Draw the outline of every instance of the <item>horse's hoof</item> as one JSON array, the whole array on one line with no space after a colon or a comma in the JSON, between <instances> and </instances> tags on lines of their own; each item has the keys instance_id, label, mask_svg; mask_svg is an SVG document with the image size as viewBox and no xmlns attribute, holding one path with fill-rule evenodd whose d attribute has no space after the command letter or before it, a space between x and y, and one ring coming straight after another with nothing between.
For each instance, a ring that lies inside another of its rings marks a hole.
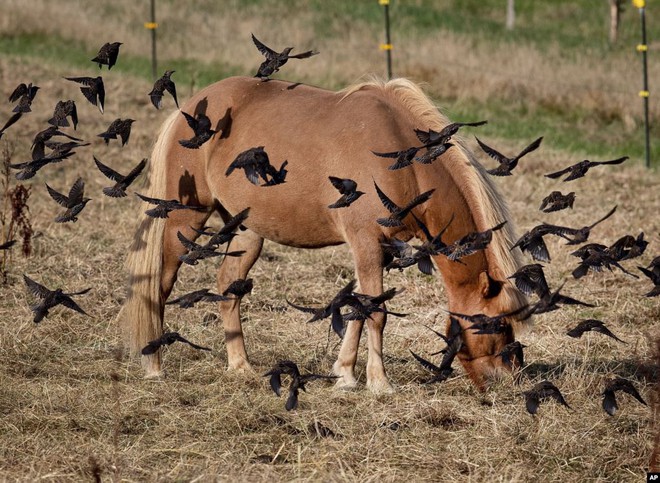
<instances>
[{"instance_id":1,"label":"horse's hoof","mask_svg":"<svg viewBox=\"0 0 660 483\"><path fill-rule=\"evenodd\" d=\"M239 374L255 374L256 372L252 367L250 363L245 360L241 362L236 364L231 364L227 366L227 371L232 372Z\"/></svg>"},{"instance_id":2,"label":"horse's hoof","mask_svg":"<svg viewBox=\"0 0 660 483\"><path fill-rule=\"evenodd\" d=\"M147 370L144 376L145 381L146 380L151 380L156 381L161 380L165 378L165 372L161 370Z\"/></svg>"},{"instance_id":3,"label":"horse's hoof","mask_svg":"<svg viewBox=\"0 0 660 483\"><path fill-rule=\"evenodd\" d=\"M384 380L372 381L368 381L367 384L368 389L373 393L378 395L383 394L392 394L396 391L391 384L385 379Z\"/></svg>"},{"instance_id":4,"label":"horse's hoof","mask_svg":"<svg viewBox=\"0 0 660 483\"><path fill-rule=\"evenodd\" d=\"M339 378L335 384L333 389L344 391L352 391L357 389L358 385L356 378L346 378L345 376Z\"/></svg>"}]
</instances>

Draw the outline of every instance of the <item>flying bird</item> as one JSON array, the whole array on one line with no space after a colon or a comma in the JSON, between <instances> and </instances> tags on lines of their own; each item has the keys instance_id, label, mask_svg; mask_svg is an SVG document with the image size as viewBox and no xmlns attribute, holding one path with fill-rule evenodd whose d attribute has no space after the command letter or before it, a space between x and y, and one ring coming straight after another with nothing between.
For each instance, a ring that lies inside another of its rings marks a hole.
<instances>
[{"instance_id":1,"label":"flying bird","mask_svg":"<svg viewBox=\"0 0 660 483\"><path fill-rule=\"evenodd\" d=\"M542 141L543 137L537 139L517 155L514 157L507 157L491 147L490 147L477 138L475 137L479 145L487 155L499 162L499 166L493 169L487 170L488 173L495 176L509 176L512 174L512 170L516 167L520 159L529 153L539 148Z\"/></svg>"},{"instance_id":2,"label":"flying bird","mask_svg":"<svg viewBox=\"0 0 660 483\"><path fill-rule=\"evenodd\" d=\"M4 134L5 130L7 129L14 124L21 118L23 114L22 112L17 112L19 113L15 113L11 116L0 130L0 140Z\"/></svg>"},{"instance_id":3,"label":"flying bird","mask_svg":"<svg viewBox=\"0 0 660 483\"><path fill-rule=\"evenodd\" d=\"M148 344L140 351L144 355L149 355L154 354L163 346L172 344L178 341L189 345L193 348L199 350L210 351L210 348L204 347L191 342L183 337L177 332L166 332L159 338L148 342Z\"/></svg>"},{"instance_id":4,"label":"flying bird","mask_svg":"<svg viewBox=\"0 0 660 483\"><path fill-rule=\"evenodd\" d=\"M122 119L118 118L112 122L109 126L106 131L99 134L96 136L103 138L107 146L110 139L117 139L118 135L121 139L122 143L122 147L129 141L133 119Z\"/></svg>"},{"instance_id":5,"label":"flying bird","mask_svg":"<svg viewBox=\"0 0 660 483\"><path fill-rule=\"evenodd\" d=\"M16 175L16 179L21 180L25 180L34 177L39 170L49 164L60 162L65 159L67 159L75 153L70 150L69 151L56 153L54 152L46 156L31 161L13 164L9 164L9 168L21 170Z\"/></svg>"},{"instance_id":6,"label":"flying bird","mask_svg":"<svg viewBox=\"0 0 660 483\"><path fill-rule=\"evenodd\" d=\"M263 80L268 79L270 75L275 73L290 59L301 59L308 58L319 53L313 50L311 50L295 55L290 55L290 53L293 49L293 47L287 47L281 52L277 52L267 46L260 41L252 34L252 40L259 51L266 59L260 66L255 76Z\"/></svg>"},{"instance_id":7,"label":"flying bird","mask_svg":"<svg viewBox=\"0 0 660 483\"><path fill-rule=\"evenodd\" d=\"M176 92L176 86L170 77L176 71L172 70L167 70L160 79L155 82L151 91L149 94L152 104L159 110L162 106L162 100L164 92L168 92L173 98L178 109L179 107Z\"/></svg>"},{"instance_id":8,"label":"flying bird","mask_svg":"<svg viewBox=\"0 0 660 483\"><path fill-rule=\"evenodd\" d=\"M509 250L519 247L522 252L529 252L535 261L550 262L551 258L547 247L544 241L543 237L547 235L553 235L562 237L568 240L567 235L575 233L574 229L567 227L552 225L543 223L528 231L519 238Z\"/></svg>"},{"instance_id":9,"label":"flying bird","mask_svg":"<svg viewBox=\"0 0 660 483\"><path fill-rule=\"evenodd\" d=\"M465 314L447 311L451 315L472 323L466 330L473 330L473 333L478 335L487 334L497 334L501 333L512 332L511 324L506 319L510 317L514 317L525 312L530 308L526 305L522 306L509 312L499 314L494 316L490 316L482 313L474 314Z\"/></svg>"},{"instance_id":10,"label":"flying bird","mask_svg":"<svg viewBox=\"0 0 660 483\"><path fill-rule=\"evenodd\" d=\"M379 218L376 220L379 225L386 227L398 227L404 225L403 220L411 211L415 207L429 200L435 189L432 189L419 195L402 207L395 204L378 186L374 180L374 185L380 200L385 207L392 215L387 218Z\"/></svg>"},{"instance_id":11,"label":"flying bird","mask_svg":"<svg viewBox=\"0 0 660 483\"><path fill-rule=\"evenodd\" d=\"M114 42L110 43L105 43L100 49L96 57L92 59L92 61L98 63L100 70L103 65L107 65L109 70L114 66L117 60L119 53L119 49L122 44L121 42Z\"/></svg>"},{"instance_id":12,"label":"flying bird","mask_svg":"<svg viewBox=\"0 0 660 483\"><path fill-rule=\"evenodd\" d=\"M549 293L549 289L542 266L541 264L529 264L519 268L514 274L506 278L513 279L516 287L524 294L529 296L534 293L541 298L542 297Z\"/></svg>"},{"instance_id":13,"label":"flying bird","mask_svg":"<svg viewBox=\"0 0 660 483\"><path fill-rule=\"evenodd\" d=\"M339 192L342 196L337 201L330 205L328 205L328 208L341 208L350 206L355 201L364 194L364 192L357 190L357 183L351 179L344 179L332 176L329 176L329 179L332 184Z\"/></svg>"},{"instance_id":14,"label":"flying bird","mask_svg":"<svg viewBox=\"0 0 660 483\"><path fill-rule=\"evenodd\" d=\"M451 123L447 125L439 131L430 130L426 131L415 129L415 133L422 144L426 147L436 146L448 143L452 137L457 133L460 128L465 126L476 127L486 124L488 121L481 121L477 122L468 122L470 123L459 122Z\"/></svg>"},{"instance_id":15,"label":"flying bird","mask_svg":"<svg viewBox=\"0 0 660 483\"><path fill-rule=\"evenodd\" d=\"M80 84L80 89L85 98L93 105L98 107L99 111L103 114L104 110L105 94L105 89L102 77L99 76L95 78L89 77L64 77L68 80Z\"/></svg>"},{"instance_id":16,"label":"flying bird","mask_svg":"<svg viewBox=\"0 0 660 483\"><path fill-rule=\"evenodd\" d=\"M414 159L418 152L422 148L418 147L411 147L404 150L392 152L379 152L371 151L375 156L386 158L395 159L394 163L387 168L390 170L397 170L412 165Z\"/></svg>"},{"instance_id":17,"label":"flying bird","mask_svg":"<svg viewBox=\"0 0 660 483\"><path fill-rule=\"evenodd\" d=\"M647 277L651 280L654 286L649 292L644 295L647 297L654 297L660 295L660 263L656 263L660 261L660 257L656 257L652 263L646 268L639 266L638 265L638 269Z\"/></svg>"},{"instance_id":18,"label":"flying bird","mask_svg":"<svg viewBox=\"0 0 660 483\"><path fill-rule=\"evenodd\" d=\"M199 112L194 117L184 111L180 111L193 131L195 136L187 140L180 140L179 143L184 147L191 149L197 149L211 138L216 132L215 130L211 129L211 120L203 113Z\"/></svg>"},{"instance_id":19,"label":"flying bird","mask_svg":"<svg viewBox=\"0 0 660 483\"><path fill-rule=\"evenodd\" d=\"M218 294L214 294L208 289L201 289L199 290L193 291L166 302L166 305L171 305L175 304L182 308L192 308L197 302L216 302L233 300L233 298Z\"/></svg>"},{"instance_id":20,"label":"flying bird","mask_svg":"<svg viewBox=\"0 0 660 483\"><path fill-rule=\"evenodd\" d=\"M219 252L215 251L218 247L210 244L200 245L188 239L179 231L177 231L177 236L182 245L186 248L187 253L178 257L183 262L189 265L196 265L198 261L203 259L221 256L231 256L238 257L243 255L246 251Z\"/></svg>"},{"instance_id":21,"label":"flying bird","mask_svg":"<svg viewBox=\"0 0 660 483\"><path fill-rule=\"evenodd\" d=\"M616 399L616 392L622 391L632 396L642 404L646 406L647 404L635 387L631 381L620 377L615 377L615 378L607 382L604 390L602 394L603 395L602 408L612 417L618 409L618 405Z\"/></svg>"},{"instance_id":22,"label":"flying bird","mask_svg":"<svg viewBox=\"0 0 660 483\"><path fill-rule=\"evenodd\" d=\"M222 295L226 296L229 294L236 296L234 297L240 298L247 294L251 292L253 288L253 281L250 277L250 279L237 279L231 282L229 286L222 292Z\"/></svg>"},{"instance_id":23,"label":"flying bird","mask_svg":"<svg viewBox=\"0 0 660 483\"><path fill-rule=\"evenodd\" d=\"M31 84L20 83L9 96L9 102L12 103L18 101L18 103L14 108L12 112L17 113L22 113L31 112L31 104L40 88Z\"/></svg>"},{"instance_id":24,"label":"flying bird","mask_svg":"<svg viewBox=\"0 0 660 483\"><path fill-rule=\"evenodd\" d=\"M503 363L510 367L516 366L519 367L524 367L524 360L523 349L528 347L518 341L514 341L504 346L497 356L502 358Z\"/></svg>"},{"instance_id":25,"label":"flying bird","mask_svg":"<svg viewBox=\"0 0 660 483\"><path fill-rule=\"evenodd\" d=\"M49 126L49 127L37 133L34 138L31 146L32 152L32 159L35 160L40 159L45 157L45 153L46 143L50 141L54 137L62 136L76 142L81 142L81 139L71 136L61 131L55 126ZM87 144L79 144L73 147L79 147L89 145ZM53 145L49 143L49 147Z\"/></svg>"},{"instance_id":26,"label":"flying bird","mask_svg":"<svg viewBox=\"0 0 660 483\"><path fill-rule=\"evenodd\" d=\"M506 220L491 228L481 232L471 232L446 247L442 252L449 259L453 261L458 261L462 258L473 254L480 250L484 250L490 243L494 232L500 230L507 222Z\"/></svg>"},{"instance_id":27,"label":"flying bird","mask_svg":"<svg viewBox=\"0 0 660 483\"><path fill-rule=\"evenodd\" d=\"M535 385L528 391L523 392L526 402L526 408L529 413L533 415L537 413L540 403L546 399L551 398L570 409L570 407L565 400L559 389L549 381L545 380Z\"/></svg>"},{"instance_id":28,"label":"flying bird","mask_svg":"<svg viewBox=\"0 0 660 483\"><path fill-rule=\"evenodd\" d=\"M126 197L127 195L126 190L142 172L148 161L146 157L126 175L122 175L108 166L104 164L95 156L92 156L97 167L106 177L115 182L113 186L103 188L103 193L107 196L115 198Z\"/></svg>"},{"instance_id":29,"label":"flying bird","mask_svg":"<svg viewBox=\"0 0 660 483\"><path fill-rule=\"evenodd\" d=\"M634 278L640 278L627 270L619 263L614 255L610 252L608 248L598 244L587 244L571 254L575 256L580 256L582 260L577 267L573 270L572 274L574 278L579 279L588 274L589 270L600 272L605 268L611 271L614 266L624 273Z\"/></svg>"},{"instance_id":30,"label":"flying bird","mask_svg":"<svg viewBox=\"0 0 660 483\"><path fill-rule=\"evenodd\" d=\"M627 343L620 339L613 334L605 325L602 321L594 319L587 319L578 323L578 325L574 328L570 329L567 333L570 337L576 338L580 338L585 332L590 331L598 332L605 335L610 337L620 342Z\"/></svg>"},{"instance_id":31,"label":"flying bird","mask_svg":"<svg viewBox=\"0 0 660 483\"><path fill-rule=\"evenodd\" d=\"M239 153L233 162L229 166L225 173L227 177L236 169L243 169L246 177L252 184L260 186L260 177L265 182L263 186L268 186L283 183L287 172L285 168L288 162L284 161L279 171L271 165L268 155L265 151L263 146L258 146Z\"/></svg>"},{"instance_id":32,"label":"flying bird","mask_svg":"<svg viewBox=\"0 0 660 483\"><path fill-rule=\"evenodd\" d=\"M446 143L427 146L427 151L424 153L413 158L413 161L417 161L421 164L430 164L447 151L453 144L447 141Z\"/></svg>"},{"instance_id":33,"label":"flying bird","mask_svg":"<svg viewBox=\"0 0 660 483\"><path fill-rule=\"evenodd\" d=\"M519 317L520 320L524 320L532 315L546 313L560 309L560 305L579 305L587 307L595 307L595 305L581 301L565 295L560 292L565 283L562 283L560 287L553 292L549 291L545 294L534 304L525 309Z\"/></svg>"},{"instance_id":34,"label":"flying bird","mask_svg":"<svg viewBox=\"0 0 660 483\"><path fill-rule=\"evenodd\" d=\"M573 180L584 176L590 168L602 165L617 165L622 163L628 159L628 156L624 156L610 161L601 161L603 162L585 160L563 169L559 171L544 175L553 179L559 178L565 174L569 174L563 180L564 182Z\"/></svg>"},{"instance_id":35,"label":"flying bird","mask_svg":"<svg viewBox=\"0 0 660 483\"><path fill-rule=\"evenodd\" d=\"M608 213L597 221L590 225L577 229L573 229L571 233L567 233L572 237L565 245L573 245L583 243L588 240L590 234L590 230L600 223L604 221L614 214L617 208L616 204Z\"/></svg>"},{"instance_id":36,"label":"flying bird","mask_svg":"<svg viewBox=\"0 0 660 483\"><path fill-rule=\"evenodd\" d=\"M290 411L294 409L298 406L298 400L299 390L306 391L306 384L312 380L321 379L336 379L340 376L321 375L315 374L309 374L301 375L297 365L293 361L284 360L278 362L271 370L264 374L264 377L270 377L269 382L272 389L278 397L281 395L282 382L281 375L287 375L291 377L291 381L289 385L288 396L285 406L286 411Z\"/></svg>"},{"instance_id":37,"label":"flying bird","mask_svg":"<svg viewBox=\"0 0 660 483\"><path fill-rule=\"evenodd\" d=\"M66 208L66 211L58 215L55 219L56 222L60 223L77 221L77 215L84 209L86 205L92 199L84 197L84 181L79 177L74 183L70 189L68 197L56 191L46 184L47 190L50 195L57 203Z\"/></svg>"},{"instance_id":38,"label":"flying bird","mask_svg":"<svg viewBox=\"0 0 660 483\"><path fill-rule=\"evenodd\" d=\"M573 208L575 197L575 192L571 192L565 195L558 191L553 191L542 200L539 210L548 213L562 210L568 208Z\"/></svg>"},{"instance_id":39,"label":"flying bird","mask_svg":"<svg viewBox=\"0 0 660 483\"><path fill-rule=\"evenodd\" d=\"M644 240L644 232L641 232L636 238L631 235L624 235L612 244L607 250L617 261L621 261L639 257L644 253L649 243L648 241Z\"/></svg>"},{"instance_id":40,"label":"flying bird","mask_svg":"<svg viewBox=\"0 0 660 483\"><path fill-rule=\"evenodd\" d=\"M0 250L7 250L11 248L15 245L16 241L17 240L9 240L1 244L0 245Z\"/></svg>"},{"instance_id":41,"label":"flying bird","mask_svg":"<svg viewBox=\"0 0 660 483\"><path fill-rule=\"evenodd\" d=\"M136 192L135 194L144 201L151 204L156 204L155 208L145 211L146 215L156 218L168 218L169 213L174 210L187 209L201 212L206 210L206 208L202 206L195 206L185 205L174 199L170 200L166 200L155 198L145 196Z\"/></svg>"},{"instance_id":42,"label":"flying bird","mask_svg":"<svg viewBox=\"0 0 660 483\"><path fill-rule=\"evenodd\" d=\"M34 314L34 322L39 323L48 315L49 310L61 304L68 308L78 312L84 315L88 315L71 297L84 294L92 289L88 288L81 291L70 293L64 293L62 289L51 290L28 277L25 273L23 277L29 291L34 296L41 300L39 303L30 307Z\"/></svg>"},{"instance_id":43,"label":"flying bird","mask_svg":"<svg viewBox=\"0 0 660 483\"><path fill-rule=\"evenodd\" d=\"M438 366L416 354L411 349L410 351L414 358L426 369L434 374L432 378L424 383L429 384L438 382L442 382L449 378L453 372L452 364L456 356L463 347L462 329L458 320L450 316L450 325L447 337L443 336L438 332L432 329L436 334L445 340L447 347L439 352L443 353L443 356L439 366Z\"/></svg>"},{"instance_id":44,"label":"flying bird","mask_svg":"<svg viewBox=\"0 0 660 483\"><path fill-rule=\"evenodd\" d=\"M236 231L248 217L250 208L246 208L228 220L222 228L217 232L209 232L204 229L200 230L194 229L199 235L210 236L209 240L207 241L207 245L217 247L231 241L236 235Z\"/></svg>"},{"instance_id":45,"label":"flying bird","mask_svg":"<svg viewBox=\"0 0 660 483\"><path fill-rule=\"evenodd\" d=\"M57 103L54 109L53 115L47 122L53 126L58 127L69 127L70 124L67 118L71 117L71 122L73 125L74 130L76 130L78 122L78 118L77 109L74 100L61 101L60 99Z\"/></svg>"}]
</instances>

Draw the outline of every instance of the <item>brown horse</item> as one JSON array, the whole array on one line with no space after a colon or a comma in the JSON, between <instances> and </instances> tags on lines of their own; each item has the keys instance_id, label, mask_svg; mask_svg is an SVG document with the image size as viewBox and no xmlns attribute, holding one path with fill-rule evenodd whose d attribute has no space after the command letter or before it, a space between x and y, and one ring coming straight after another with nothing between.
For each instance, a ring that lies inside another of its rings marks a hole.
<instances>
[{"instance_id":1,"label":"brown horse","mask_svg":"<svg viewBox=\"0 0 660 483\"><path fill-rule=\"evenodd\" d=\"M232 240L230 250L245 250L243 257L225 259L219 267L217 281L220 291L237 278L245 278L260 254L264 238L293 247L313 248L348 243L352 253L360 292L375 295L383 292L383 254L380 242L393 235L402 240L423 236L411 216L406 217L402 227L384 228L375 219L388 215L373 187L375 182L400 207L421 193L435 188L430 200L412 210L435 235L454 216L442 240L449 243L472 231L489 229L510 216L504 202L480 166L460 140L430 165L416 164L397 171L388 171L389 161L371 153L402 150L419 144L413 129L438 130L449 123L419 87L409 80L373 81L358 84L338 92L276 80L265 81L237 76L220 81L195 94L181 109L191 114L203 112L211 119L217 133L197 150L183 148L178 141L192 136L182 113L174 112L163 124L151 158L149 196L208 208L205 212L174 210L166 220L143 216L126 264L131 275L129 295L122 312L125 331L134 352L162 334L164 303L171 292L184 249L176 235L178 230L193 241L212 212L217 211L224 220L250 206L245 228ZM508 250L516 236L510 223L495 234L489 247L456 263L441 255L434 258L446 285L449 311L495 315L521 307L527 300L505 279L519 268L518 253ZM503 366L496 353L514 338L513 329L502 335L475 335L470 331L465 332L465 345L458 357L472 380L481 388L490 372ZM255 186L239 170L226 177L227 166L243 151L263 145L275 167L288 160L287 182L273 186ZM382 360L383 313L367 319L368 335L367 386L374 391L391 391ZM225 330L229 369L249 368L239 316L239 300L219 303ZM350 321L334 369L343 388L356 386L354 370L363 322ZM327 177L352 178L366 194L348 208L328 209L339 195ZM160 353L141 358L148 377L160 374Z\"/></svg>"}]
</instances>

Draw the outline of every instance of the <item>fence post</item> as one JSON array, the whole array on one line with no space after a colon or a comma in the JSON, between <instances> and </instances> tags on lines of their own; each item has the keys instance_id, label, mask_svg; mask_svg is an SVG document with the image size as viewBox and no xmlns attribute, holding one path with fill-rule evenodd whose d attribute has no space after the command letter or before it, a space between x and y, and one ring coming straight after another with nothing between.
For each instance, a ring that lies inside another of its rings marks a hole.
<instances>
[{"instance_id":1,"label":"fence post","mask_svg":"<svg viewBox=\"0 0 660 483\"><path fill-rule=\"evenodd\" d=\"M157 66L156 43L156 30L158 26L155 17L155 0L151 0L151 4L150 8L151 12L151 18L150 22L145 22L144 25L145 28L151 30L152 44L152 75L154 82L157 78Z\"/></svg>"},{"instance_id":2,"label":"fence post","mask_svg":"<svg viewBox=\"0 0 660 483\"><path fill-rule=\"evenodd\" d=\"M647 41L645 15L645 0L632 0L635 7L639 9L641 22L642 38L642 43L637 45L637 51L642 54L643 72L643 89L638 93L643 100L644 106L645 128L645 164L648 169L650 166L650 137L649 114L649 92L648 79L647 56L648 46Z\"/></svg>"},{"instance_id":3,"label":"fence post","mask_svg":"<svg viewBox=\"0 0 660 483\"><path fill-rule=\"evenodd\" d=\"M387 65L388 80L392 78L392 69L391 52L393 47L391 42L390 31L389 6L389 0L379 0L379 4L384 7L385 19L385 23L386 43L380 45L381 50L385 50L386 53Z\"/></svg>"}]
</instances>

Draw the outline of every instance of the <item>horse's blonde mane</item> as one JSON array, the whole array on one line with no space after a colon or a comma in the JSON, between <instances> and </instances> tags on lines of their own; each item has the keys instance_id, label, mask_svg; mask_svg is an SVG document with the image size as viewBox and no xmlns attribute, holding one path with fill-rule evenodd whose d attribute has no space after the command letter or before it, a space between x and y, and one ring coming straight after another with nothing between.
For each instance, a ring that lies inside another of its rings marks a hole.
<instances>
[{"instance_id":1,"label":"horse's blonde mane","mask_svg":"<svg viewBox=\"0 0 660 483\"><path fill-rule=\"evenodd\" d=\"M514 225L507 205L483 167L476 159L460 137L454 136L453 141L459 149L451 150L441 158L451 176L470 206L478 230L486 230L505 220L509 221L504 228L494 233L493 239L486 251L492 276L498 280L504 281L522 265L518 250L512 251L508 248L517 240ZM420 129L432 129L438 131L450 123L449 119L439 111L437 106L432 102L421 87L409 79L398 78L388 81L374 77L348 87L338 93L344 98L362 89L380 89L410 112L411 116L416 119ZM525 298L509 284L505 284L509 289L504 293L503 307L517 308L526 302Z\"/></svg>"}]
</instances>

